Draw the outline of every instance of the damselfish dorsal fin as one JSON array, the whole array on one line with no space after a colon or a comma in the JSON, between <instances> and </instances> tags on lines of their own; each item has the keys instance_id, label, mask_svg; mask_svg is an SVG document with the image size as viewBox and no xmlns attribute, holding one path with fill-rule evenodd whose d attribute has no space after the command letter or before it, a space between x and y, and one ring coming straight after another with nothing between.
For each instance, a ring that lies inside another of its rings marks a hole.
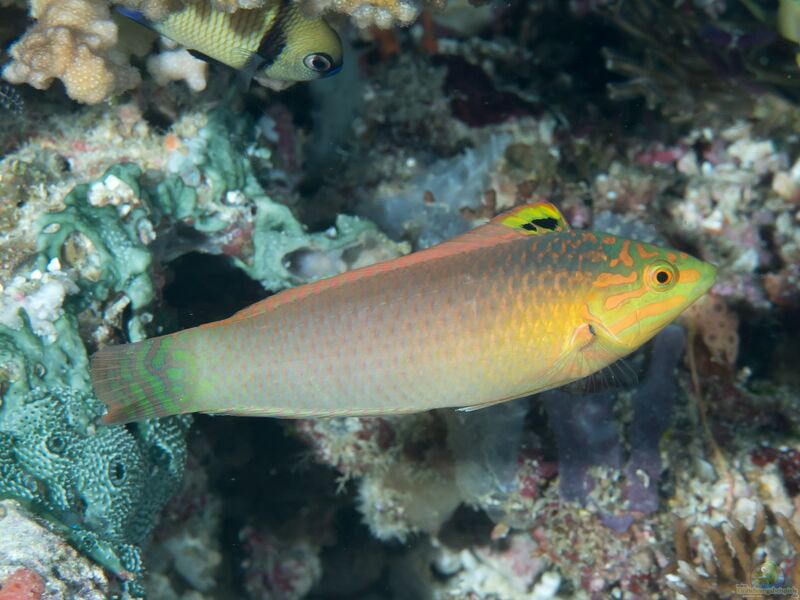
<instances>
[{"instance_id":1,"label":"damselfish dorsal fin","mask_svg":"<svg viewBox=\"0 0 800 600\"><path fill-rule=\"evenodd\" d=\"M248 318L270 310L279 305L299 299L327 289L343 285L389 271L406 268L426 262L518 240L521 235L542 235L570 231L569 225L556 207L548 202L537 202L517 207L499 215L487 223L430 248L401 257L354 270L284 291L243 309L226 320L207 324L201 327L211 327Z\"/></svg>"}]
</instances>

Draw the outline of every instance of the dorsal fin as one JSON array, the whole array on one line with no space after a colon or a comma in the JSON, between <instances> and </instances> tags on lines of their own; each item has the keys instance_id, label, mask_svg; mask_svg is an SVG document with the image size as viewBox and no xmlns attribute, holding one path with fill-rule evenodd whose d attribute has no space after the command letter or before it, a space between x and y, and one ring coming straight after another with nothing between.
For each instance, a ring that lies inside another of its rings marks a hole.
<instances>
[{"instance_id":1,"label":"dorsal fin","mask_svg":"<svg viewBox=\"0 0 800 600\"><path fill-rule=\"evenodd\" d=\"M272 309L277 306L335 287L376 275L380 273L410 267L414 265L442 258L514 241L521 235L542 235L567 231L571 229L559 210L550 202L538 202L520 206L499 215L487 223L435 246L405 256L371 265L284 291L243 309L226 320L207 324L202 327L210 327L248 318Z\"/></svg>"},{"instance_id":2,"label":"dorsal fin","mask_svg":"<svg viewBox=\"0 0 800 600\"><path fill-rule=\"evenodd\" d=\"M492 222L497 222L505 226L517 229L528 235L543 235L551 233L569 231L571 228L557 208L549 202L537 202L520 206L496 217Z\"/></svg>"}]
</instances>

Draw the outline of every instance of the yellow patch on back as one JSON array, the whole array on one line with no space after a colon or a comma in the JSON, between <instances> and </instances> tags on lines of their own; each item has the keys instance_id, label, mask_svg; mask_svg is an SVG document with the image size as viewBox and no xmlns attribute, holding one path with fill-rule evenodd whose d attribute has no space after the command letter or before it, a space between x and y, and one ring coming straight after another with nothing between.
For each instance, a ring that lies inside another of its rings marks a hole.
<instances>
[{"instance_id":1,"label":"yellow patch on back","mask_svg":"<svg viewBox=\"0 0 800 600\"><path fill-rule=\"evenodd\" d=\"M521 206L501 216L499 222L503 225L515 229L527 235L542 235L551 233L569 231L570 227L558 209L552 204L548 202L538 202Z\"/></svg>"}]
</instances>

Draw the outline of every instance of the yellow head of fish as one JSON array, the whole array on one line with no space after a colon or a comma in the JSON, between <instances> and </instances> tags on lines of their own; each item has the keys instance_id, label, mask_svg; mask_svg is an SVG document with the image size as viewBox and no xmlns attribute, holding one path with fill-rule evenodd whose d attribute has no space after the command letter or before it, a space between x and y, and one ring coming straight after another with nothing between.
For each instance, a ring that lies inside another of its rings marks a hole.
<instances>
[{"instance_id":1,"label":"yellow head of fish","mask_svg":"<svg viewBox=\"0 0 800 600\"><path fill-rule=\"evenodd\" d=\"M255 57L256 61L261 61L252 77L261 83L280 81L290 82L299 81L309 81L333 75L341 69L343 61L342 45L338 34L323 19L309 17L303 14L296 4L292 3L284 12L285 16L266 35Z\"/></svg>"},{"instance_id":2,"label":"yellow head of fish","mask_svg":"<svg viewBox=\"0 0 800 600\"><path fill-rule=\"evenodd\" d=\"M607 233L572 230L556 207L546 201L518 208L498 218L500 224L531 236L532 268L536 270L551 316L542 316L542 304L533 301L533 311L523 337L533 337L531 333L545 334L553 342L543 350L537 349L538 357L546 357L552 364L543 377L539 390L553 388L590 375L631 353L657 334L713 285L716 275L715 267L678 250L622 238Z\"/></svg>"},{"instance_id":3,"label":"yellow head of fish","mask_svg":"<svg viewBox=\"0 0 800 600\"><path fill-rule=\"evenodd\" d=\"M626 355L642 345L672 321L690 305L706 293L715 282L716 267L677 250L619 238L612 235L598 233L594 234L601 242L602 252L607 261L603 268L592 272L584 315L600 349L619 355Z\"/></svg>"}]
</instances>

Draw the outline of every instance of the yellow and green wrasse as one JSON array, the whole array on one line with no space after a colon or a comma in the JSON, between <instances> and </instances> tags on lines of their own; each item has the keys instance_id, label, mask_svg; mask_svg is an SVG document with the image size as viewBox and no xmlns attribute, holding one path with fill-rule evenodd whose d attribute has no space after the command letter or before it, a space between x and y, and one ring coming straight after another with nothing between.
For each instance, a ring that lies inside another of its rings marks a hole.
<instances>
[{"instance_id":1,"label":"yellow and green wrasse","mask_svg":"<svg viewBox=\"0 0 800 600\"><path fill-rule=\"evenodd\" d=\"M467 233L430 249L282 292L249 307L225 320L129 345L102 348L92 359L92 378L98 396L110 408L104 420L113 423L191 412L288 417L399 414L445 407L481 407L560 386L593 373L637 349L706 292L715 281L715 267L681 252L607 234L572 230L552 203L537 203L516 208Z\"/></svg>"},{"instance_id":2,"label":"yellow and green wrasse","mask_svg":"<svg viewBox=\"0 0 800 600\"><path fill-rule=\"evenodd\" d=\"M239 70L241 83L245 85L253 79L269 87L284 87L280 83L312 80L335 74L342 67L342 48L339 36L322 18L305 16L296 2L289 0L267 0L264 9L242 9L229 13L216 9L206 0L197 0L186 5L184 9L169 15L161 21L148 21L138 12L120 7L116 8L120 14L139 22L182 45L198 58L211 59Z\"/></svg>"}]
</instances>

